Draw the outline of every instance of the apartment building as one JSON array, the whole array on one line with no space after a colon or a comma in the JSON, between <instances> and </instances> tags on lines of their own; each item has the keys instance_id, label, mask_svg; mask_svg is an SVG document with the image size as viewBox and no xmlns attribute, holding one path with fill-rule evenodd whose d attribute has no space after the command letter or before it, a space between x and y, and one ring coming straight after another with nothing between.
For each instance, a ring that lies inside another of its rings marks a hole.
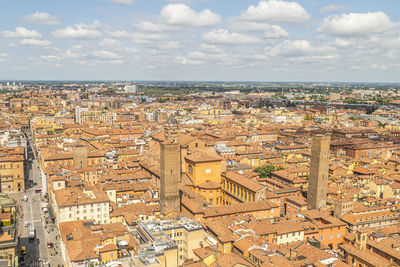
<instances>
[{"instance_id":1,"label":"apartment building","mask_svg":"<svg viewBox=\"0 0 400 267\"><path fill-rule=\"evenodd\" d=\"M75 123L80 124L81 124L89 122L101 122L110 125L112 125L117 118L117 114L114 112L102 110L91 110L88 108L76 107L75 110Z\"/></svg>"},{"instance_id":2,"label":"apartment building","mask_svg":"<svg viewBox=\"0 0 400 267\"><path fill-rule=\"evenodd\" d=\"M96 188L66 188L54 191L53 208L57 216L58 223L81 220L92 220L99 224L106 224L110 222L110 200L106 192L103 191Z\"/></svg>"},{"instance_id":3,"label":"apartment building","mask_svg":"<svg viewBox=\"0 0 400 267\"><path fill-rule=\"evenodd\" d=\"M18 240L17 236L16 213L16 201L4 194L0 194L0 266L14 266L15 259L17 256L17 252Z\"/></svg>"},{"instance_id":4,"label":"apartment building","mask_svg":"<svg viewBox=\"0 0 400 267\"><path fill-rule=\"evenodd\" d=\"M349 214L344 215L341 220L348 224L348 229L353 232L357 230L360 230L364 228L375 228L393 225L396 225L398 221L398 213L389 206L380 206L376 207L366 208L364 207L355 209Z\"/></svg>"},{"instance_id":5,"label":"apartment building","mask_svg":"<svg viewBox=\"0 0 400 267\"><path fill-rule=\"evenodd\" d=\"M61 248L63 252L65 264L68 267L99 266L103 266L112 261L117 261L120 256L124 254L120 251L122 250L126 251L126 249L132 246L132 237L128 228L121 223L114 223L98 225L92 222L79 220L81 221L64 222L59 225L61 236Z\"/></svg>"},{"instance_id":6,"label":"apartment building","mask_svg":"<svg viewBox=\"0 0 400 267\"><path fill-rule=\"evenodd\" d=\"M24 171L25 151L23 147L18 147L16 148L4 148L0 149L0 174L1 192L4 193L20 192L24 191Z\"/></svg>"},{"instance_id":7,"label":"apartment building","mask_svg":"<svg viewBox=\"0 0 400 267\"><path fill-rule=\"evenodd\" d=\"M182 217L178 219L168 220L164 220L157 222L139 223L137 227L137 232L140 237L142 244L144 244L139 252L139 260L135 262L135 266L180 266L187 260L195 260L197 257L192 250L202 247L205 238L203 226L193 220Z\"/></svg>"}]
</instances>

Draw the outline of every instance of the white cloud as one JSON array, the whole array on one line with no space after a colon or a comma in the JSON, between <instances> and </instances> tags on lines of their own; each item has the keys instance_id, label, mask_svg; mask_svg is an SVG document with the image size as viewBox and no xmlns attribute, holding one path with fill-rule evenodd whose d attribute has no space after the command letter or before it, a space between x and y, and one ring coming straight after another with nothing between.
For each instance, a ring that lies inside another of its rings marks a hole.
<instances>
[{"instance_id":1,"label":"white cloud","mask_svg":"<svg viewBox=\"0 0 400 267\"><path fill-rule=\"evenodd\" d=\"M101 46L103 50L104 49L111 50L116 52L131 53L136 53L139 51L135 48L125 47L121 41L114 39L108 38L106 38L99 42L99 46Z\"/></svg>"},{"instance_id":2,"label":"white cloud","mask_svg":"<svg viewBox=\"0 0 400 267\"><path fill-rule=\"evenodd\" d=\"M6 57L9 55L5 53L0 53L0 62L4 62L7 61L3 58Z\"/></svg>"},{"instance_id":3,"label":"white cloud","mask_svg":"<svg viewBox=\"0 0 400 267\"><path fill-rule=\"evenodd\" d=\"M161 17L167 24L175 26L184 26L199 27L203 27L212 26L217 24L221 22L221 18L218 14L211 12L208 8L200 12L196 12L185 4L170 4L165 6L164 6L161 12Z\"/></svg>"},{"instance_id":4,"label":"white cloud","mask_svg":"<svg viewBox=\"0 0 400 267\"><path fill-rule=\"evenodd\" d=\"M166 0L169 2L176 2L174 3L178 2L182 3L191 4L197 3L208 2L212 0Z\"/></svg>"},{"instance_id":5,"label":"white cloud","mask_svg":"<svg viewBox=\"0 0 400 267\"><path fill-rule=\"evenodd\" d=\"M122 59L117 59L119 60L109 60L105 62L108 64L117 65L121 65L125 63L126 62Z\"/></svg>"},{"instance_id":6,"label":"white cloud","mask_svg":"<svg viewBox=\"0 0 400 267\"><path fill-rule=\"evenodd\" d=\"M238 19L234 19L229 22L229 27L231 30L238 31L255 31L255 32L259 31L263 31L268 30L270 26L268 23L262 22L245 21Z\"/></svg>"},{"instance_id":7,"label":"white cloud","mask_svg":"<svg viewBox=\"0 0 400 267\"><path fill-rule=\"evenodd\" d=\"M327 46L312 46L309 41L305 40L286 40L272 48L268 47L265 49L269 55L274 56L297 57L309 55L317 56L315 55L318 54L334 51L334 48Z\"/></svg>"},{"instance_id":8,"label":"white cloud","mask_svg":"<svg viewBox=\"0 0 400 267\"><path fill-rule=\"evenodd\" d=\"M191 51L187 56L189 59L194 60L206 60L204 61L211 60L220 60L224 59L227 55L225 54L207 53L206 53L202 51Z\"/></svg>"},{"instance_id":9,"label":"white cloud","mask_svg":"<svg viewBox=\"0 0 400 267\"><path fill-rule=\"evenodd\" d=\"M46 47L51 45L51 42L47 40L33 39L24 39L22 40L21 40L20 44L23 45L35 46L42 47Z\"/></svg>"},{"instance_id":10,"label":"white cloud","mask_svg":"<svg viewBox=\"0 0 400 267\"><path fill-rule=\"evenodd\" d=\"M336 38L334 42L335 45L339 47L348 47L354 45L355 42L352 40L340 38Z\"/></svg>"},{"instance_id":11,"label":"white cloud","mask_svg":"<svg viewBox=\"0 0 400 267\"><path fill-rule=\"evenodd\" d=\"M0 35L1 37L8 38L42 38L42 35L38 32L34 30L30 30L23 27L16 27L16 28L15 32L9 31L2 31Z\"/></svg>"},{"instance_id":12,"label":"white cloud","mask_svg":"<svg viewBox=\"0 0 400 267\"><path fill-rule=\"evenodd\" d=\"M109 1L120 4L127 4L129 5L134 3L136 1L132 0L109 0Z\"/></svg>"},{"instance_id":13,"label":"white cloud","mask_svg":"<svg viewBox=\"0 0 400 267\"><path fill-rule=\"evenodd\" d=\"M182 48L183 46L180 41L169 41L167 42L162 44L162 47L159 48L171 50Z\"/></svg>"},{"instance_id":14,"label":"white cloud","mask_svg":"<svg viewBox=\"0 0 400 267\"><path fill-rule=\"evenodd\" d=\"M45 12L41 12L37 11L35 13L28 15L25 18L24 16L24 21L31 24L44 25L52 26L53 25L58 25L60 22L59 17L54 15L51 15Z\"/></svg>"},{"instance_id":15,"label":"white cloud","mask_svg":"<svg viewBox=\"0 0 400 267\"><path fill-rule=\"evenodd\" d=\"M72 26L67 26L66 28L58 29L52 32L53 37L60 39L94 39L98 38L102 36L102 34L99 30L100 22L96 20L91 24L76 24Z\"/></svg>"},{"instance_id":16,"label":"white cloud","mask_svg":"<svg viewBox=\"0 0 400 267\"><path fill-rule=\"evenodd\" d=\"M271 0L267 1L260 1L258 5L250 5L246 11L242 13L242 18L248 20L260 21L283 22L301 22L309 19L310 15L308 13L301 5L296 2L289 2L277 0Z\"/></svg>"},{"instance_id":17,"label":"white cloud","mask_svg":"<svg viewBox=\"0 0 400 267\"><path fill-rule=\"evenodd\" d=\"M221 48L214 45L207 44L204 44L200 45L200 50L201 50L208 53L224 53L224 49Z\"/></svg>"},{"instance_id":18,"label":"white cloud","mask_svg":"<svg viewBox=\"0 0 400 267\"><path fill-rule=\"evenodd\" d=\"M57 61L61 59L59 56L51 55L43 55L39 57L42 59L48 61Z\"/></svg>"},{"instance_id":19,"label":"white cloud","mask_svg":"<svg viewBox=\"0 0 400 267\"><path fill-rule=\"evenodd\" d=\"M118 30L116 31L110 32L108 33L111 37L121 39L125 38L129 38L133 36L128 32L124 30Z\"/></svg>"},{"instance_id":20,"label":"white cloud","mask_svg":"<svg viewBox=\"0 0 400 267\"><path fill-rule=\"evenodd\" d=\"M112 60L121 59L122 57L122 56L114 52L105 50L94 50L91 55L97 58L101 59Z\"/></svg>"},{"instance_id":21,"label":"white cloud","mask_svg":"<svg viewBox=\"0 0 400 267\"><path fill-rule=\"evenodd\" d=\"M277 38L288 37L289 35L289 33L281 27L277 25L271 25L269 29L264 32L263 37L268 38Z\"/></svg>"},{"instance_id":22,"label":"white cloud","mask_svg":"<svg viewBox=\"0 0 400 267\"><path fill-rule=\"evenodd\" d=\"M139 30L151 32L157 32L162 31L162 29L161 25L153 23L153 22L148 21L144 21L137 24L134 26L139 29Z\"/></svg>"},{"instance_id":23,"label":"white cloud","mask_svg":"<svg viewBox=\"0 0 400 267\"><path fill-rule=\"evenodd\" d=\"M253 36L245 34L239 33L234 32L223 29L219 29L217 30L213 30L207 33L203 34L203 40L204 40L209 43L216 44L233 45L252 44L259 43L262 41L260 38Z\"/></svg>"},{"instance_id":24,"label":"white cloud","mask_svg":"<svg viewBox=\"0 0 400 267\"><path fill-rule=\"evenodd\" d=\"M392 28L393 24L385 13L381 12L370 12L366 13L353 13L337 15L333 15L328 17L324 19L323 23L320 29L322 31L335 36L350 37L366 35L373 33L377 33L386 31L391 28Z\"/></svg>"},{"instance_id":25,"label":"white cloud","mask_svg":"<svg viewBox=\"0 0 400 267\"><path fill-rule=\"evenodd\" d=\"M121 42L115 39L105 38L107 39L103 39L99 44L99 45L110 48L120 47L121 46Z\"/></svg>"},{"instance_id":26,"label":"white cloud","mask_svg":"<svg viewBox=\"0 0 400 267\"><path fill-rule=\"evenodd\" d=\"M264 32L263 37L268 38L280 38L289 36L288 32L280 26L278 25L272 25L265 22L247 21L242 19L234 18L228 24L230 29L234 31L247 32Z\"/></svg>"},{"instance_id":27,"label":"white cloud","mask_svg":"<svg viewBox=\"0 0 400 267\"><path fill-rule=\"evenodd\" d=\"M370 65L370 67L374 68L372 69L387 70L388 68L388 66L387 65L379 64L374 64L376 63Z\"/></svg>"},{"instance_id":28,"label":"white cloud","mask_svg":"<svg viewBox=\"0 0 400 267\"><path fill-rule=\"evenodd\" d=\"M263 37L268 38L278 38L285 37L289 36L288 32L280 26L278 25L272 25L265 22L248 21L240 19L231 20L228 27L234 31L247 32L264 32Z\"/></svg>"},{"instance_id":29,"label":"white cloud","mask_svg":"<svg viewBox=\"0 0 400 267\"><path fill-rule=\"evenodd\" d=\"M84 54L82 50L83 50L83 46L81 45L76 45L78 46L74 46L69 49L66 50L63 54L64 57L69 58L82 58L83 53Z\"/></svg>"},{"instance_id":30,"label":"white cloud","mask_svg":"<svg viewBox=\"0 0 400 267\"><path fill-rule=\"evenodd\" d=\"M138 32L140 33L134 33L133 36L134 42L140 44L151 44L155 42L158 42L162 40L164 40L168 37L166 35L159 33L142 33Z\"/></svg>"},{"instance_id":31,"label":"white cloud","mask_svg":"<svg viewBox=\"0 0 400 267\"><path fill-rule=\"evenodd\" d=\"M342 11L347 9L347 6L343 5L338 5L333 4L329 5L320 9L319 12L322 13L329 13L338 11Z\"/></svg>"},{"instance_id":32,"label":"white cloud","mask_svg":"<svg viewBox=\"0 0 400 267\"><path fill-rule=\"evenodd\" d=\"M191 60L186 58L182 56L178 56L174 59L180 64L185 65L198 65L203 63L203 61L199 60Z\"/></svg>"}]
</instances>

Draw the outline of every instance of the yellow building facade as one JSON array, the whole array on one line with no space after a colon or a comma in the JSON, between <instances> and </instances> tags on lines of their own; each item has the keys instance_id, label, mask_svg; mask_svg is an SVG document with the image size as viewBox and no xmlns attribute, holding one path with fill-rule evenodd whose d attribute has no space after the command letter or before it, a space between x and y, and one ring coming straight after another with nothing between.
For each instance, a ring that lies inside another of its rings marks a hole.
<instances>
[{"instance_id":1,"label":"yellow building facade","mask_svg":"<svg viewBox=\"0 0 400 267\"><path fill-rule=\"evenodd\" d=\"M0 169L1 191L3 193L20 192L24 191L24 155L8 155L0 154Z\"/></svg>"},{"instance_id":2,"label":"yellow building facade","mask_svg":"<svg viewBox=\"0 0 400 267\"><path fill-rule=\"evenodd\" d=\"M209 155L203 152L197 151L192 154L185 157L185 169L186 173L192 182L194 191L204 197L208 203L212 206L220 205L222 200L221 189L221 163L222 159L218 157Z\"/></svg>"}]
</instances>

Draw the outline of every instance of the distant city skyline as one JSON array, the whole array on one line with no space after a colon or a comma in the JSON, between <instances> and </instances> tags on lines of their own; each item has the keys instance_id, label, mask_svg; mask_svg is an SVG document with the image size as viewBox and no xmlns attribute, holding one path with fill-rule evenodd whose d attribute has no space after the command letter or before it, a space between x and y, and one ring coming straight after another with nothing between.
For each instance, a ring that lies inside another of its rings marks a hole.
<instances>
[{"instance_id":1,"label":"distant city skyline","mask_svg":"<svg viewBox=\"0 0 400 267\"><path fill-rule=\"evenodd\" d=\"M0 32L0 80L126 80L138 81L149 80L206 81L284 81L358 82L400 82L400 37L400 2L395 0L379 1L310 0L294 1L270 0L266 1L188 0L173 1L169 0L112 0L58 1L44 0L30 1L3 2Z\"/></svg>"}]
</instances>

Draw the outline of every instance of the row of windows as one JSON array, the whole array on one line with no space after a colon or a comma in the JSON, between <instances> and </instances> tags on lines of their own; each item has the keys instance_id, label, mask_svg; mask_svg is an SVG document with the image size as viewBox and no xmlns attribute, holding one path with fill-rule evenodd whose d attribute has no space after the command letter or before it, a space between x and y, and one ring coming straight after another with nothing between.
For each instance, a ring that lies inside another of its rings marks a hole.
<instances>
[{"instance_id":1,"label":"row of windows","mask_svg":"<svg viewBox=\"0 0 400 267\"><path fill-rule=\"evenodd\" d=\"M289 234L285 234L287 235L281 235L277 237L280 239L287 238L291 235ZM294 237L297 235L300 235L302 233L298 232L294 232L296 233L292 233L291 236Z\"/></svg>"},{"instance_id":2,"label":"row of windows","mask_svg":"<svg viewBox=\"0 0 400 267\"><path fill-rule=\"evenodd\" d=\"M332 233L329 237L330 241L331 240L335 237L334 236ZM320 239L322 242L324 240L324 236L321 236ZM337 235L337 238L340 238L341 236L339 232Z\"/></svg>"},{"instance_id":3,"label":"row of windows","mask_svg":"<svg viewBox=\"0 0 400 267\"><path fill-rule=\"evenodd\" d=\"M73 217L71 213L69 214L69 218L72 218ZM101 218L101 215L99 214L98 213L97 218ZM86 220L87 218L87 216L83 216L83 219ZM80 218L81 217L77 216L77 220L80 220ZM105 213L103 217L107 217L107 213L106 215ZM93 219L93 216L92 217Z\"/></svg>"},{"instance_id":4,"label":"row of windows","mask_svg":"<svg viewBox=\"0 0 400 267\"><path fill-rule=\"evenodd\" d=\"M391 219L397 217L398 217L397 213L396 215L385 215L383 218L382 216L376 217L369 218L371 217L369 217L365 219L365 218L360 219L362 220L357 219L356 222L356 223L363 222L367 221L367 222L372 220L373 221L385 219L385 220L387 219Z\"/></svg>"},{"instance_id":5,"label":"row of windows","mask_svg":"<svg viewBox=\"0 0 400 267\"><path fill-rule=\"evenodd\" d=\"M97 212L100 212L102 210L99 208L97 208ZM91 208L90 213L94 213L94 209L92 209ZM77 212L76 210L76 214L79 214L80 213L79 209ZM87 210L83 210L83 213L86 214ZM106 207L105 209L104 207L104 211L107 211Z\"/></svg>"},{"instance_id":6,"label":"row of windows","mask_svg":"<svg viewBox=\"0 0 400 267\"><path fill-rule=\"evenodd\" d=\"M113 258L113 252L110 252L109 256L111 257L109 258ZM104 259L104 254L102 254L102 259Z\"/></svg>"},{"instance_id":7,"label":"row of windows","mask_svg":"<svg viewBox=\"0 0 400 267\"><path fill-rule=\"evenodd\" d=\"M224 180L223 184L225 189L226 190L238 197L239 197L243 200L255 201L255 197L254 194L249 193L249 191L248 191L242 187L230 182L225 182Z\"/></svg>"},{"instance_id":8,"label":"row of windows","mask_svg":"<svg viewBox=\"0 0 400 267\"><path fill-rule=\"evenodd\" d=\"M6 164L0 164L0 169L8 169ZM12 164L11 163L9 168L12 168L10 169L14 168L14 165ZM15 168L19 168L19 164L17 164L16 163Z\"/></svg>"},{"instance_id":9,"label":"row of windows","mask_svg":"<svg viewBox=\"0 0 400 267\"><path fill-rule=\"evenodd\" d=\"M174 235L174 237L178 237L183 236L183 232L175 232ZM173 237L172 233L167 235L171 238L173 238Z\"/></svg>"},{"instance_id":10,"label":"row of windows","mask_svg":"<svg viewBox=\"0 0 400 267\"><path fill-rule=\"evenodd\" d=\"M80 207L82 209L88 207L89 207L89 204L86 205L86 204L77 206L78 208ZM103 205L106 211L106 209L107 203L103 203ZM95 204L92 203L91 205L90 203L90 207L94 207ZM100 207L101 205L101 203L97 203L97 207ZM69 206L69 211L72 211L72 207L73 209L72 205L70 208Z\"/></svg>"}]
</instances>

